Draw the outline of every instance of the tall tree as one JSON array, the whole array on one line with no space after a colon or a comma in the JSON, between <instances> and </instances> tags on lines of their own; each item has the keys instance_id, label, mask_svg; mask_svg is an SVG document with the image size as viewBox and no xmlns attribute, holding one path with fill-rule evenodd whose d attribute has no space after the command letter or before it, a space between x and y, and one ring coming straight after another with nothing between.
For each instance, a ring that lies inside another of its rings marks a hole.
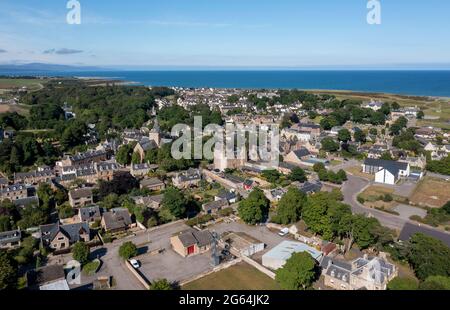
<instances>
[{"instance_id":1,"label":"tall tree","mask_svg":"<svg viewBox=\"0 0 450 310\"><path fill-rule=\"evenodd\" d=\"M285 193L279 202L277 210L277 218L280 223L284 225L297 222L301 217L302 208L306 204L307 198L305 194L295 187L291 187L286 194Z\"/></svg>"},{"instance_id":2,"label":"tall tree","mask_svg":"<svg viewBox=\"0 0 450 310\"><path fill-rule=\"evenodd\" d=\"M269 200L265 197L264 193L260 188L255 188L250 194L247 199L243 200L239 203L238 212L240 217L245 223L253 225L257 223L261 222L267 217L269 209L270 204Z\"/></svg>"},{"instance_id":3,"label":"tall tree","mask_svg":"<svg viewBox=\"0 0 450 310\"><path fill-rule=\"evenodd\" d=\"M305 252L301 252L299 253L295 253L289 258L284 266L276 271L276 280L280 285L283 289L290 290L305 290L310 288L317 276L317 272L316 263L309 253Z\"/></svg>"}]
</instances>

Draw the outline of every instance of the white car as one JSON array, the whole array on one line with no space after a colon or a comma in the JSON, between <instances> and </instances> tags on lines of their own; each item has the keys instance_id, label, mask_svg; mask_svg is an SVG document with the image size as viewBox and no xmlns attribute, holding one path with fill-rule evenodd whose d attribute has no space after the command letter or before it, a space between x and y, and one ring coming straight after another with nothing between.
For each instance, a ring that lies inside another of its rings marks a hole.
<instances>
[{"instance_id":1,"label":"white car","mask_svg":"<svg viewBox=\"0 0 450 310\"><path fill-rule=\"evenodd\" d=\"M280 231L278 234L283 237L287 235L289 233L289 229L287 228L285 228L281 230Z\"/></svg>"},{"instance_id":2,"label":"white car","mask_svg":"<svg viewBox=\"0 0 450 310\"><path fill-rule=\"evenodd\" d=\"M140 264L138 260L134 259L130 259L129 261L132 266L136 269L138 269L140 266Z\"/></svg>"}]
</instances>

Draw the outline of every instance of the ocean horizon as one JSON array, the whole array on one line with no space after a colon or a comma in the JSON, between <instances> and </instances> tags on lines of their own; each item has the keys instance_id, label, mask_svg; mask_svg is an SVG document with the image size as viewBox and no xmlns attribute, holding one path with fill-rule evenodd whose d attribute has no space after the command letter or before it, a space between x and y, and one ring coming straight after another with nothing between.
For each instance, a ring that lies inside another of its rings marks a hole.
<instances>
[{"instance_id":1,"label":"ocean horizon","mask_svg":"<svg viewBox=\"0 0 450 310\"><path fill-rule=\"evenodd\" d=\"M133 82L139 85L198 88L228 88L251 89L291 89L314 90L329 90L393 94L415 96L450 97L450 70L166 70L132 71L121 70L113 71L98 70L92 71L19 71L0 71L0 75L29 76L90 77L105 78Z\"/></svg>"}]
</instances>

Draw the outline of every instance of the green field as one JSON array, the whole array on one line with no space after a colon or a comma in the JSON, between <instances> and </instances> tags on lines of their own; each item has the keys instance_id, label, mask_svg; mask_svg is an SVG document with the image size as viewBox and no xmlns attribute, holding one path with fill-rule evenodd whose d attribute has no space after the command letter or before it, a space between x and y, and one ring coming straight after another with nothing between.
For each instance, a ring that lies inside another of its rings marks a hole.
<instances>
[{"instance_id":1,"label":"green field","mask_svg":"<svg viewBox=\"0 0 450 310\"><path fill-rule=\"evenodd\" d=\"M280 288L274 280L246 263L240 263L235 265L187 284L182 287L183 290L280 290Z\"/></svg>"},{"instance_id":2,"label":"green field","mask_svg":"<svg viewBox=\"0 0 450 310\"><path fill-rule=\"evenodd\" d=\"M26 87L30 90L38 90L44 87L43 86L44 81L43 81L39 79L11 79L3 78L1 79L0 80L0 90L8 90L16 88Z\"/></svg>"}]
</instances>

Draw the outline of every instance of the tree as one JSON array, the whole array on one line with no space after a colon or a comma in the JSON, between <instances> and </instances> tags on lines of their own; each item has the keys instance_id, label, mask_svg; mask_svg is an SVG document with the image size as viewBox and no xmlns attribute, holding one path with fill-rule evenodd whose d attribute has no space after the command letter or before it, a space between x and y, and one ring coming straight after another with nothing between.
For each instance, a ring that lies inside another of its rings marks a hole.
<instances>
[{"instance_id":1,"label":"tree","mask_svg":"<svg viewBox=\"0 0 450 310\"><path fill-rule=\"evenodd\" d=\"M377 128L370 128L369 131L370 134L375 136L378 135L378 131Z\"/></svg>"},{"instance_id":2,"label":"tree","mask_svg":"<svg viewBox=\"0 0 450 310\"><path fill-rule=\"evenodd\" d=\"M448 259L450 256L450 248L448 247L441 241L432 237L422 234L414 234L410 240L410 253L408 259L415 271L416 275L419 279L424 280L431 276L450 276L450 260Z\"/></svg>"},{"instance_id":3,"label":"tree","mask_svg":"<svg viewBox=\"0 0 450 310\"><path fill-rule=\"evenodd\" d=\"M305 252L301 252L299 253L295 253L287 260L285 265L281 268L276 271L276 280L280 285L283 289L290 290L304 290L309 289L317 276L317 272L316 263L309 253Z\"/></svg>"},{"instance_id":4,"label":"tree","mask_svg":"<svg viewBox=\"0 0 450 310\"><path fill-rule=\"evenodd\" d=\"M348 180L346 172L342 169L340 169L337 173L337 177L339 181L344 182Z\"/></svg>"},{"instance_id":5,"label":"tree","mask_svg":"<svg viewBox=\"0 0 450 310\"><path fill-rule=\"evenodd\" d=\"M424 112L421 110L417 113L417 119L423 119L425 116Z\"/></svg>"},{"instance_id":6,"label":"tree","mask_svg":"<svg viewBox=\"0 0 450 310\"><path fill-rule=\"evenodd\" d=\"M269 169L271 170L265 170L262 172L262 176L269 182L272 183L276 183L279 179L281 175L278 171L274 169Z\"/></svg>"},{"instance_id":7,"label":"tree","mask_svg":"<svg viewBox=\"0 0 450 310\"><path fill-rule=\"evenodd\" d=\"M116 160L119 164L124 165L128 165L131 163L131 159L133 151L133 148L131 144L127 144L119 147L119 148L116 155Z\"/></svg>"},{"instance_id":8,"label":"tree","mask_svg":"<svg viewBox=\"0 0 450 310\"><path fill-rule=\"evenodd\" d=\"M173 290L173 287L171 283L166 279L158 279L160 280L155 280L150 286L150 290Z\"/></svg>"},{"instance_id":9,"label":"tree","mask_svg":"<svg viewBox=\"0 0 450 310\"><path fill-rule=\"evenodd\" d=\"M289 176L289 179L293 181L297 181L302 183L308 180L307 179L305 172L302 168L298 167L294 167L296 168L293 168Z\"/></svg>"},{"instance_id":10,"label":"tree","mask_svg":"<svg viewBox=\"0 0 450 310\"><path fill-rule=\"evenodd\" d=\"M250 194L247 199L240 201L238 209L239 216L245 223L253 225L257 223L261 222L267 217L270 205L269 200L265 196L263 191L259 188L255 188Z\"/></svg>"},{"instance_id":11,"label":"tree","mask_svg":"<svg viewBox=\"0 0 450 310\"><path fill-rule=\"evenodd\" d=\"M313 171L317 173L321 170L322 170L326 169L325 165L322 163L317 163L313 165Z\"/></svg>"},{"instance_id":12,"label":"tree","mask_svg":"<svg viewBox=\"0 0 450 310\"><path fill-rule=\"evenodd\" d=\"M450 201L448 201L442 208L442 209L446 214L450 215Z\"/></svg>"},{"instance_id":13,"label":"tree","mask_svg":"<svg viewBox=\"0 0 450 310\"><path fill-rule=\"evenodd\" d=\"M344 129L339 130L338 135L338 140L343 142L347 142L351 140L351 134L349 130L344 128Z\"/></svg>"},{"instance_id":14,"label":"tree","mask_svg":"<svg viewBox=\"0 0 450 310\"><path fill-rule=\"evenodd\" d=\"M354 133L354 140L357 142L365 143L366 141L366 134L361 130L356 130Z\"/></svg>"},{"instance_id":15,"label":"tree","mask_svg":"<svg viewBox=\"0 0 450 310\"><path fill-rule=\"evenodd\" d=\"M122 259L127 260L133 257L137 256L138 253L136 245L130 241L129 241L122 244L119 249L119 255Z\"/></svg>"},{"instance_id":16,"label":"tree","mask_svg":"<svg viewBox=\"0 0 450 310\"><path fill-rule=\"evenodd\" d=\"M75 243L72 249L72 251L73 259L77 261L82 265L84 265L89 261L90 249L88 245L87 245L83 242L78 242L76 243Z\"/></svg>"},{"instance_id":17,"label":"tree","mask_svg":"<svg viewBox=\"0 0 450 310\"><path fill-rule=\"evenodd\" d=\"M390 281L387 286L388 291L389 290L417 290L419 285L417 280L413 278L409 277L396 277Z\"/></svg>"},{"instance_id":18,"label":"tree","mask_svg":"<svg viewBox=\"0 0 450 310\"><path fill-rule=\"evenodd\" d=\"M330 137L325 137L321 142L322 150L326 151L327 152L335 152L339 150L339 143L334 140L334 139Z\"/></svg>"},{"instance_id":19,"label":"tree","mask_svg":"<svg viewBox=\"0 0 450 310\"><path fill-rule=\"evenodd\" d=\"M279 203L277 211L277 218L279 223L285 225L297 222L301 217L302 209L306 202L307 198L305 194L295 187L292 187L288 189L287 193L283 195Z\"/></svg>"},{"instance_id":20,"label":"tree","mask_svg":"<svg viewBox=\"0 0 450 310\"><path fill-rule=\"evenodd\" d=\"M128 194L130 191L139 187L139 182L128 172L116 172L113 179L110 181L99 181L99 197L102 199L110 194L114 194L121 195Z\"/></svg>"},{"instance_id":21,"label":"tree","mask_svg":"<svg viewBox=\"0 0 450 310\"><path fill-rule=\"evenodd\" d=\"M320 192L308 197L307 202L303 208L302 217L309 229L315 233L321 234L325 240L331 240L333 237L333 233L329 217L327 216L328 208L332 202L328 193L324 192Z\"/></svg>"},{"instance_id":22,"label":"tree","mask_svg":"<svg viewBox=\"0 0 450 310\"><path fill-rule=\"evenodd\" d=\"M353 223L352 227L353 237L356 243L361 249L365 249L375 244L376 242L376 237L372 234L372 230L374 229L376 225L380 225L377 219L373 218L368 218L363 215L355 215L353 218Z\"/></svg>"},{"instance_id":23,"label":"tree","mask_svg":"<svg viewBox=\"0 0 450 310\"><path fill-rule=\"evenodd\" d=\"M163 193L162 205L162 209L166 210L175 218L180 218L184 216L186 211L187 200L182 192L178 189L174 187L170 187Z\"/></svg>"},{"instance_id":24,"label":"tree","mask_svg":"<svg viewBox=\"0 0 450 310\"><path fill-rule=\"evenodd\" d=\"M9 256L7 252L3 250L0 250L0 290L8 289L12 289L16 287L17 279L17 267Z\"/></svg>"},{"instance_id":25,"label":"tree","mask_svg":"<svg viewBox=\"0 0 450 310\"><path fill-rule=\"evenodd\" d=\"M450 277L438 276L430 276L423 282L419 285L420 290L450 290Z\"/></svg>"},{"instance_id":26,"label":"tree","mask_svg":"<svg viewBox=\"0 0 450 310\"><path fill-rule=\"evenodd\" d=\"M398 111L400 108L400 106L397 102L393 102L391 105L391 109L394 111Z\"/></svg>"}]
</instances>

